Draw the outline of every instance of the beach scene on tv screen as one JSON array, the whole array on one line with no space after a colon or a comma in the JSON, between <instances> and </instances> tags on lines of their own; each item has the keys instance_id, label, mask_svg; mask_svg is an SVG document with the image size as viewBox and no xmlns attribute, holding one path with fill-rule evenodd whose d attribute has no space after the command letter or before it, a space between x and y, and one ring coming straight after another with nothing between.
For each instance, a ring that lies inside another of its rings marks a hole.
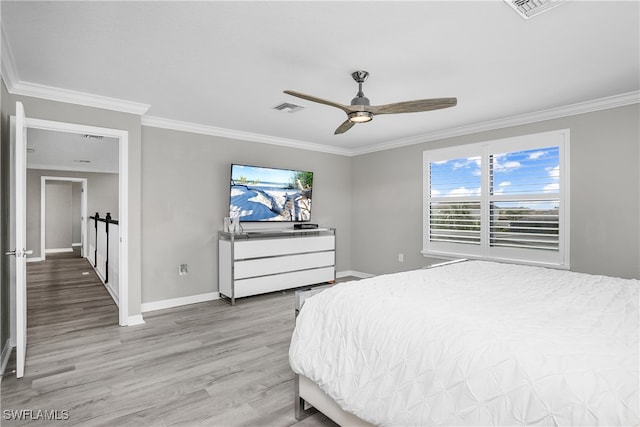
<instances>
[{"instance_id":1,"label":"beach scene on tv screen","mask_svg":"<svg viewBox=\"0 0 640 427\"><path fill-rule=\"evenodd\" d=\"M313 173L311 172L240 165L233 165L231 176L230 217L239 217L241 221L281 221L288 222L309 221L311 217L311 197L313 181Z\"/></svg>"}]
</instances>

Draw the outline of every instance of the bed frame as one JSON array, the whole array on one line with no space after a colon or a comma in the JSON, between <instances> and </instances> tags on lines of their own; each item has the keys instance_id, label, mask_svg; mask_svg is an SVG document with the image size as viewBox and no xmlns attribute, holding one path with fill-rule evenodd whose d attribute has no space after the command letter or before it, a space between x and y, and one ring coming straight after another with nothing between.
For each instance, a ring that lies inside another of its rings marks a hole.
<instances>
[{"instance_id":1,"label":"bed frame","mask_svg":"<svg viewBox=\"0 0 640 427\"><path fill-rule=\"evenodd\" d=\"M317 412L321 412L336 423L342 426L365 427L372 427L375 426L350 413L345 411L315 383L306 377L301 375L296 375L295 382L296 399L295 412L295 417L299 421Z\"/></svg>"},{"instance_id":2,"label":"bed frame","mask_svg":"<svg viewBox=\"0 0 640 427\"><path fill-rule=\"evenodd\" d=\"M295 417L299 421L319 411L341 426L368 427L373 427L373 425L344 410L314 382L305 376L295 374ZM327 285L305 290L295 291L295 312L296 318L306 299L326 289L332 285Z\"/></svg>"}]
</instances>

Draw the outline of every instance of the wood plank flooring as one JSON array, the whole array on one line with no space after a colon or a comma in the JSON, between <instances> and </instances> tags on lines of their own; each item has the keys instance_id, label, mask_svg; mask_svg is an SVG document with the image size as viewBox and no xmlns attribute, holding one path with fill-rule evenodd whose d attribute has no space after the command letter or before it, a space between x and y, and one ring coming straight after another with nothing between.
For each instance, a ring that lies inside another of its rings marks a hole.
<instances>
[{"instance_id":1,"label":"wood plank flooring","mask_svg":"<svg viewBox=\"0 0 640 427\"><path fill-rule=\"evenodd\" d=\"M295 421L293 403L293 373L288 366L288 347L294 324L294 293L289 291L242 299L233 307L220 300L146 313L144 326L118 327L118 310L86 260L59 255L42 262L28 264L28 343L25 377L19 380L7 373L1 382L0 399L2 425L48 425L53 424L99 426L294 426L336 427L333 422L320 413L299 422ZM68 419L55 422L28 419L20 421L6 419L5 410L30 410L67 411ZM12 360L7 368L8 373L16 363Z\"/></svg>"}]
</instances>

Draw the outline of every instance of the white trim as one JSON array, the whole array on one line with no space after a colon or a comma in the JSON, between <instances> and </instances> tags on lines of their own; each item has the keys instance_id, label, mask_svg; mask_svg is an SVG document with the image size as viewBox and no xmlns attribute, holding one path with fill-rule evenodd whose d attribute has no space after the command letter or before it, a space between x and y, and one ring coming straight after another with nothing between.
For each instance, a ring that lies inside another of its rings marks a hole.
<instances>
[{"instance_id":1,"label":"white trim","mask_svg":"<svg viewBox=\"0 0 640 427\"><path fill-rule=\"evenodd\" d=\"M129 209L128 205L129 197L129 182L128 175L129 165L128 161L129 157L128 131L119 131L119 173L119 209L118 228L120 236L119 257L119 279L118 283L119 287L118 291L119 299L119 312L120 326L132 325L129 314L129 240ZM144 323L140 313L140 321Z\"/></svg>"},{"instance_id":2,"label":"white trim","mask_svg":"<svg viewBox=\"0 0 640 427\"><path fill-rule=\"evenodd\" d=\"M1 66L0 71L6 84L7 88L12 87L18 82L17 72L15 66L15 61L11 50L8 44L8 40L3 26L0 22L1 40L0 50Z\"/></svg>"},{"instance_id":3,"label":"white trim","mask_svg":"<svg viewBox=\"0 0 640 427\"><path fill-rule=\"evenodd\" d=\"M153 127L207 135L269 144L307 150L347 156L351 155L352 150L320 144L303 141L282 138L266 135L204 125L174 120L151 116L143 116L141 122L142 126Z\"/></svg>"},{"instance_id":4,"label":"white trim","mask_svg":"<svg viewBox=\"0 0 640 427\"><path fill-rule=\"evenodd\" d=\"M640 90L564 106L492 120L433 132L402 139L394 140L358 149L351 150L349 155L354 156L397 148L454 137L492 130L527 124L598 111L640 103Z\"/></svg>"},{"instance_id":5,"label":"white trim","mask_svg":"<svg viewBox=\"0 0 640 427\"><path fill-rule=\"evenodd\" d=\"M72 247L75 247L82 246L82 245L81 241L80 243L72 243Z\"/></svg>"},{"instance_id":6,"label":"white trim","mask_svg":"<svg viewBox=\"0 0 640 427\"><path fill-rule=\"evenodd\" d=\"M570 128L566 128L564 134L563 149L560 154L560 162L564 165L560 178L563 183L561 187L563 202L563 212L561 220L563 229L564 229L562 241L560 243L563 248L562 250L564 254L564 265L569 269L571 264L570 249L570 237L571 233L570 218L571 203L570 190L571 186L570 179L571 174L570 171L571 160L570 153L570 137L571 133Z\"/></svg>"},{"instance_id":7,"label":"white trim","mask_svg":"<svg viewBox=\"0 0 640 427\"><path fill-rule=\"evenodd\" d=\"M0 357L0 375L3 375L10 357L13 347L11 344L11 340L7 339L2 349L2 351Z\"/></svg>"},{"instance_id":8,"label":"white trim","mask_svg":"<svg viewBox=\"0 0 640 427\"><path fill-rule=\"evenodd\" d=\"M126 323L126 326L132 326L145 324L142 314L137 315L129 316Z\"/></svg>"},{"instance_id":9,"label":"white trim","mask_svg":"<svg viewBox=\"0 0 640 427\"><path fill-rule=\"evenodd\" d=\"M31 257L26 259L27 263L34 262L38 262L43 261L42 257Z\"/></svg>"},{"instance_id":10,"label":"white trim","mask_svg":"<svg viewBox=\"0 0 640 427\"><path fill-rule=\"evenodd\" d=\"M220 295L219 292L212 292L188 296L151 302L141 304L141 309L142 313L158 310L187 305L220 299Z\"/></svg>"},{"instance_id":11,"label":"white trim","mask_svg":"<svg viewBox=\"0 0 640 427\"><path fill-rule=\"evenodd\" d=\"M45 254L50 253L64 253L73 252L73 248L69 247L71 248L55 248L45 249Z\"/></svg>"},{"instance_id":12,"label":"white trim","mask_svg":"<svg viewBox=\"0 0 640 427\"><path fill-rule=\"evenodd\" d=\"M356 277L361 279L366 278L374 277L376 275L367 273L350 270L346 270L346 271L337 272L336 274L336 278L342 278L351 276Z\"/></svg>"},{"instance_id":13,"label":"white trim","mask_svg":"<svg viewBox=\"0 0 640 427\"><path fill-rule=\"evenodd\" d=\"M119 299L110 286L106 283L104 281L101 276L98 274L99 279L100 278L102 282L104 287L107 291L116 305L117 306L119 307ZM94 266L94 270L96 270L96 274L97 272L97 271Z\"/></svg>"},{"instance_id":14,"label":"white trim","mask_svg":"<svg viewBox=\"0 0 640 427\"><path fill-rule=\"evenodd\" d=\"M82 256L86 256L88 252L88 239L86 236L88 212L87 211L88 185L87 178L64 177L46 176L41 176L41 193L40 236L40 256L41 260L46 260L46 254L49 253L73 251L72 247L67 250L46 249L46 187L47 181L78 182L82 184L81 205L81 215L82 219L80 223L82 240Z\"/></svg>"},{"instance_id":15,"label":"white trim","mask_svg":"<svg viewBox=\"0 0 640 427\"><path fill-rule=\"evenodd\" d=\"M27 169L32 170L56 170L68 172L89 173L94 173L117 174L118 171L95 168L88 168L80 166L76 168L72 168L63 166L51 165L36 164L32 164L27 167Z\"/></svg>"},{"instance_id":16,"label":"white trim","mask_svg":"<svg viewBox=\"0 0 640 427\"><path fill-rule=\"evenodd\" d=\"M19 95L39 98L68 103L140 115L145 114L151 106L147 104L88 93L28 82L20 80L18 74L15 64L15 60L9 45L3 25L0 24L1 38L0 56L2 65L0 69L9 93Z\"/></svg>"},{"instance_id":17,"label":"white trim","mask_svg":"<svg viewBox=\"0 0 640 427\"><path fill-rule=\"evenodd\" d=\"M341 148L308 142L293 140L246 132L168 119L152 116L143 116L141 122L143 126L162 128L180 131L270 144L347 156L355 156L459 136L549 120L640 103L640 90L625 93L583 102L496 119L423 134L401 139L389 141L366 147L354 149Z\"/></svg>"},{"instance_id":18,"label":"white trim","mask_svg":"<svg viewBox=\"0 0 640 427\"><path fill-rule=\"evenodd\" d=\"M105 278L103 277L101 273L96 266L92 263L90 261L86 256L85 258L89 263L91 267L102 284L111 297L114 302L118 307L120 306L118 297L114 292L110 285L109 284L105 282Z\"/></svg>"},{"instance_id":19,"label":"white trim","mask_svg":"<svg viewBox=\"0 0 640 427\"><path fill-rule=\"evenodd\" d=\"M130 324L132 317L136 322L137 316L142 320L141 315L129 316L128 305L129 294L128 257L128 223L129 219L128 196L128 158L129 154L128 139L128 131L108 128L30 118L26 117L26 127L32 128L73 133L100 135L106 137L117 138L119 142L119 225L120 238L119 259L119 324L124 327Z\"/></svg>"},{"instance_id":20,"label":"white trim","mask_svg":"<svg viewBox=\"0 0 640 427\"><path fill-rule=\"evenodd\" d=\"M138 115L142 115L146 113L151 105L131 101L60 88L34 83L19 80L7 88L11 94L26 96L79 105L104 109Z\"/></svg>"},{"instance_id":21,"label":"white trim","mask_svg":"<svg viewBox=\"0 0 640 427\"><path fill-rule=\"evenodd\" d=\"M60 122L48 120L26 117L27 127L32 128L70 133L83 134L85 133L96 132L94 135L109 137L114 138L119 138L122 134L128 132L122 130L85 125L66 122Z\"/></svg>"}]
</instances>

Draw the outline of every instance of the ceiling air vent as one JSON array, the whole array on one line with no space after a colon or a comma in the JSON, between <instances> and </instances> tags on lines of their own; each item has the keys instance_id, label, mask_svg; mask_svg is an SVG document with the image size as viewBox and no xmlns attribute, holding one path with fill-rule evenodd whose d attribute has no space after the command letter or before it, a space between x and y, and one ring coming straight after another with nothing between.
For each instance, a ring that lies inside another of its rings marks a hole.
<instances>
[{"instance_id":1,"label":"ceiling air vent","mask_svg":"<svg viewBox=\"0 0 640 427\"><path fill-rule=\"evenodd\" d=\"M506 3L516 11L519 15L525 19L527 19L565 3L567 0L505 0Z\"/></svg>"},{"instance_id":2,"label":"ceiling air vent","mask_svg":"<svg viewBox=\"0 0 640 427\"><path fill-rule=\"evenodd\" d=\"M293 113L303 109L304 107L286 102L274 107L275 110L291 113Z\"/></svg>"}]
</instances>

